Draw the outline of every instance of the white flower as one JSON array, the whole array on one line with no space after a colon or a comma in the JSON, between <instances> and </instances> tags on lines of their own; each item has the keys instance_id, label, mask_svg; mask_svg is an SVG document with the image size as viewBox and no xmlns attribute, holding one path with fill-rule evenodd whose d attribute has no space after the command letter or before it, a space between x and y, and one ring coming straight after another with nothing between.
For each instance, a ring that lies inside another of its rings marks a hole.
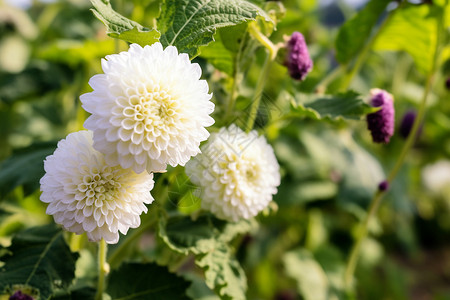
<instances>
[{"instance_id":1,"label":"white flower","mask_svg":"<svg viewBox=\"0 0 450 300\"><path fill-rule=\"evenodd\" d=\"M279 166L272 148L263 136L259 137L255 130L247 134L235 125L232 125L228 128L223 128L217 133L213 133L208 141L202 148L202 153L197 156L186 164L186 172L193 182L203 188L202 200L201 204L202 208L210 211L219 218L233 221L237 221L242 218L246 219L255 216L269 204L280 183Z\"/></svg>"},{"instance_id":2,"label":"white flower","mask_svg":"<svg viewBox=\"0 0 450 300\"><path fill-rule=\"evenodd\" d=\"M120 164L124 168L131 168L138 173L145 171L154 172L165 170L167 165L184 165L191 157L198 154L200 142L206 140L210 133L204 128L211 125L215 122L209 115L214 111L214 105L210 100L212 95L208 93L208 83L204 80L200 80L201 70L198 64L191 64L187 54L179 54L173 45L163 49L160 43L156 43L151 46L142 47L136 44L131 45L129 51L107 56L102 61L103 74L94 75L89 82L94 91L80 96L84 109L92 114L83 125L94 132L94 148L105 154L106 162L112 165Z\"/></svg>"},{"instance_id":3,"label":"white flower","mask_svg":"<svg viewBox=\"0 0 450 300\"><path fill-rule=\"evenodd\" d=\"M48 156L44 162L44 168L46 173L40 181L42 194L40 198L42 202L49 203L46 214L53 215L56 223L62 225L64 229L79 234L86 232L90 241L98 241L104 238L107 243L113 244L119 241L119 231L126 235L129 228L137 228L140 224L140 214L147 211L145 204L150 204L153 200L150 191L154 186L153 174L144 173L136 174L132 169L124 169L119 166L112 167L105 163L104 156L93 148L92 131L81 131L70 134L58 143L58 147L52 155Z\"/></svg>"}]
</instances>

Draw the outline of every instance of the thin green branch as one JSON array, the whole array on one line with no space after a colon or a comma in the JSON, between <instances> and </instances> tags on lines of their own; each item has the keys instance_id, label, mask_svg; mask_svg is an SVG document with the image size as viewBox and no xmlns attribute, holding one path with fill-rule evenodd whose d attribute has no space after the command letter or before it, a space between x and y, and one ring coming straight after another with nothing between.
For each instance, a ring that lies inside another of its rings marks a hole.
<instances>
[{"instance_id":1,"label":"thin green branch","mask_svg":"<svg viewBox=\"0 0 450 300\"><path fill-rule=\"evenodd\" d=\"M437 23L437 32L438 36L433 60L433 64L429 74L426 79L425 88L417 115L410 133L395 164L387 178L387 181L390 185L402 167L407 155L415 142L416 136L424 117L426 109L426 104L433 82L434 75L439 57L439 50L443 27L443 15L441 15ZM372 200L367 214L361 228L359 228L355 243L351 251L344 276L344 282L347 289L351 287L354 272L356 268L360 252L361 246L368 233L368 227L372 218L376 213L383 197L387 191L377 191Z\"/></svg>"}]
</instances>

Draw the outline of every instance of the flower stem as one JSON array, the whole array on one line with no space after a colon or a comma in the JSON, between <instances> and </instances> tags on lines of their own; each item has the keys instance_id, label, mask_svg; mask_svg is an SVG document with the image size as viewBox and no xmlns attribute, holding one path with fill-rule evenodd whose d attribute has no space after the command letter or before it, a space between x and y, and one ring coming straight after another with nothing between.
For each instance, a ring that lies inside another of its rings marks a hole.
<instances>
[{"instance_id":1,"label":"flower stem","mask_svg":"<svg viewBox=\"0 0 450 300\"><path fill-rule=\"evenodd\" d=\"M254 124L257 114L261 99L265 84L266 83L269 72L271 66L272 60L270 55L269 54L266 58L259 77L252 101L251 109L249 117L246 126L246 133L250 132L253 128Z\"/></svg>"},{"instance_id":2,"label":"flower stem","mask_svg":"<svg viewBox=\"0 0 450 300\"><path fill-rule=\"evenodd\" d=\"M344 65L340 65L330 72L317 84L315 88L315 92L319 94L324 94L326 91L329 84L339 75L347 69L348 65L346 64Z\"/></svg>"},{"instance_id":3,"label":"flower stem","mask_svg":"<svg viewBox=\"0 0 450 300\"><path fill-rule=\"evenodd\" d=\"M127 238L124 242L120 244L118 248L114 251L110 257L109 256L108 262L112 269L118 266L125 256L126 251L129 249L130 245L134 242L148 229L153 226L156 222L157 218L155 218L144 224L141 224L141 226L133 231Z\"/></svg>"},{"instance_id":4,"label":"flower stem","mask_svg":"<svg viewBox=\"0 0 450 300\"><path fill-rule=\"evenodd\" d=\"M255 22L251 22L248 26L248 30L251 35L261 43L269 52L269 56L270 60L274 60L276 57L278 51L278 47L273 44L257 27Z\"/></svg>"},{"instance_id":5,"label":"flower stem","mask_svg":"<svg viewBox=\"0 0 450 300\"><path fill-rule=\"evenodd\" d=\"M366 44L362 50L359 54L350 72L344 77L344 81L342 85L342 90L347 90L353 78L359 71L369 52L377 39L382 32L384 28L389 22L394 14L400 7L402 5L398 5L400 6L394 11L388 14L381 24L377 30L375 34Z\"/></svg>"},{"instance_id":6,"label":"flower stem","mask_svg":"<svg viewBox=\"0 0 450 300\"><path fill-rule=\"evenodd\" d=\"M432 86L437 63L439 56L439 49L443 26L443 16L441 15L437 23L437 31L438 33L436 46L434 54L433 64L426 80L424 92L422 98L415 121L406 141L395 164L387 178L387 182L390 184L394 179L402 166L409 151L412 147L415 141L417 133L424 118L427 99ZM344 276L344 281L345 287L349 290L351 286L354 272L356 268L362 243L366 237L368 232L368 227L372 217L376 214L377 210L386 191L376 191L372 200L367 214L361 228L359 228L355 243L353 246L347 265Z\"/></svg>"},{"instance_id":7,"label":"flower stem","mask_svg":"<svg viewBox=\"0 0 450 300\"><path fill-rule=\"evenodd\" d=\"M95 298L95 300L102 300L103 298L103 293L105 280L105 276L107 272L108 266L106 262L107 246L107 245L104 239L103 239L99 242L98 247L99 247L98 252L98 264L99 272L97 288L97 292Z\"/></svg>"}]
</instances>

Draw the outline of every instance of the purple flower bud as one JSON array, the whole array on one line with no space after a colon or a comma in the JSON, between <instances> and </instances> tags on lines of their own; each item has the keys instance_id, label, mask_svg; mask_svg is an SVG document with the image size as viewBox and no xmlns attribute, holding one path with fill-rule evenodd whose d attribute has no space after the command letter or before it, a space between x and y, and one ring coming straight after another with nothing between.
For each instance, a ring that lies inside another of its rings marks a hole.
<instances>
[{"instance_id":1,"label":"purple flower bud","mask_svg":"<svg viewBox=\"0 0 450 300\"><path fill-rule=\"evenodd\" d=\"M393 99L392 95L383 90L379 89L371 89L371 97L370 104L374 107L381 107L378 111L367 115L367 119L368 127L371 133L373 141L377 143L388 143L390 139L394 132L394 117L395 113L393 103Z\"/></svg>"},{"instance_id":2,"label":"purple flower bud","mask_svg":"<svg viewBox=\"0 0 450 300\"><path fill-rule=\"evenodd\" d=\"M290 75L293 79L300 80L304 80L306 76L311 70L313 66L313 63L310 57L304 37L300 32L294 32L291 36L286 45L287 51L285 60L284 64L288 69Z\"/></svg>"},{"instance_id":3,"label":"purple flower bud","mask_svg":"<svg viewBox=\"0 0 450 300\"><path fill-rule=\"evenodd\" d=\"M34 298L28 295L23 293L19 290L20 291L17 291L12 295L9 297L9 300L34 300Z\"/></svg>"},{"instance_id":4,"label":"purple flower bud","mask_svg":"<svg viewBox=\"0 0 450 300\"><path fill-rule=\"evenodd\" d=\"M404 115L400 125L399 132L400 136L401 136L406 139L409 135L412 129L415 120L417 116L417 115L416 111L412 110L408 110ZM416 139L421 133L423 124L421 124L416 134Z\"/></svg>"},{"instance_id":5,"label":"purple flower bud","mask_svg":"<svg viewBox=\"0 0 450 300\"><path fill-rule=\"evenodd\" d=\"M378 186L378 190L381 191L385 191L389 189L389 182L386 180L385 180L381 182L380 183Z\"/></svg>"},{"instance_id":6,"label":"purple flower bud","mask_svg":"<svg viewBox=\"0 0 450 300\"><path fill-rule=\"evenodd\" d=\"M446 79L445 85L448 90L450 90L450 77Z\"/></svg>"}]
</instances>

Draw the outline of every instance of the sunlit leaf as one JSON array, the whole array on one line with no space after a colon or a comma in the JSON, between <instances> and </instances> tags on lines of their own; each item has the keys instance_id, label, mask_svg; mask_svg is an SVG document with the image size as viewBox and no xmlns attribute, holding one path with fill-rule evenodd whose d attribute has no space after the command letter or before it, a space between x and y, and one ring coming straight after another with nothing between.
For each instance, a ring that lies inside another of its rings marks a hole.
<instances>
[{"instance_id":1,"label":"sunlit leaf","mask_svg":"<svg viewBox=\"0 0 450 300\"><path fill-rule=\"evenodd\" d=\"M296 280L298 290L305 300L322 300L328 299L327 295L328 291L328 281L325 273L320 265L316 262L311 254L307 250L301 249L289 252L284 255L283 260L286 271L288 275Z\"/></svg>"},{"instance_id":2,"label":"sunlit leaf","mask_svg":"<svg viewBox=\"0 0 450 300\"><path fill-rule=\"evenodd\" d=\"M240 265L231 255L229 247L224 244L220 243L211 251L205 254L199 255L196 259L196 264L204 269L205 273L206 284L218 293L222 299L233 299L240 300L246 299L245 294L247 287L247 280L245 274Z\"/></svg>"},{"instance_id":3,"label":"sunlit leaf","mask_svg":"<svg viewBox=\"0 0 450 300\"><path fill-rule=\"evenodd\" d=\"M375 50L405 51L411 55L418 69L425 73L429 73L433 64L433 59L437 41L437 19L436 17L439 13L440 8L430 5L409 5L396 11L389 22L383 29L376 41L374 45Z\"/></svg>"},{"instance_id":4,"label":"sunlit leaf","mask_svg":"<svg viewBox=\"0 0 450 300\"><path fill-rule=\"evenodd\" d=\"M158 28L161 32L161 36L160 40L164 47L171 45L176 46L179 52L188 53L190 57L196 57L199 53L198 46L206 45L213 41L213 36L217 28L235 25L249 20L253 20L259 15L270 21L270 19L262 9L248 1L242 0L167 0L162 3L161 13L158 19Z\"/></svg>"},{"instance_id":5,"label":"sunlit leaf","mask_svg":"<svg viewBox=\"0 0 450 300\"><path fill-rule=\"evenodd\" d=\"M186 295L186 289L189 287L189 283L181 277L169 272L167 268L148 263L143 264L139 263L123 263L120 268L111 272L108 282L107 292L114 300L149 299L159 300L168 299L181 299L179 300L189 299Z\"/></svg>"},{"instance_id":6,"label":"sunlit leaf","mask_svg":"<svg viewBox=\"0 0 450 300\"><path fill-rule=\"evenodd\" d=\"M13 238L11 246L7 248L9 253L2 256L0 260L6 264L0 269L0 291L4 291L5 289L14 290L18 285L30 287L38 291L41 299L49 299L55 290L67 288L74 278L75 264L78 254L71 252L63 237L63 232L54 225L45 225L47 226L34 227L19 233Z\"/></svg>"},{"instance_id":7,"label":"sunlit leaf","mask_svg":"<svg viewBox=\"0 0 450 300\"><path fill-rule=\"evenodd\" d=\"M360 52L371 35L372 30L380 16L384 11L387 5L392 0L372 0L366 4L366 6L353 17L346 22L339 30L336 40L336 57L339 62L343 63L347 63L352 59Z\"/></svg>"},{"instance_id":8,"label":"sunlit leaf","mask_svg":"<svg viewBox=\"0 0 450 300\"><path fill-rule=\"evenodd\" d=\"M141 46L150 45L158 41L161 33L154 29L149 29L132 20L126 18L114 10L111 5L109 0L90 0L94 7L92 10L95 16L105 24L109 36L127 41L127 42L140 44Z\"/></svg>"}]
</instances>

